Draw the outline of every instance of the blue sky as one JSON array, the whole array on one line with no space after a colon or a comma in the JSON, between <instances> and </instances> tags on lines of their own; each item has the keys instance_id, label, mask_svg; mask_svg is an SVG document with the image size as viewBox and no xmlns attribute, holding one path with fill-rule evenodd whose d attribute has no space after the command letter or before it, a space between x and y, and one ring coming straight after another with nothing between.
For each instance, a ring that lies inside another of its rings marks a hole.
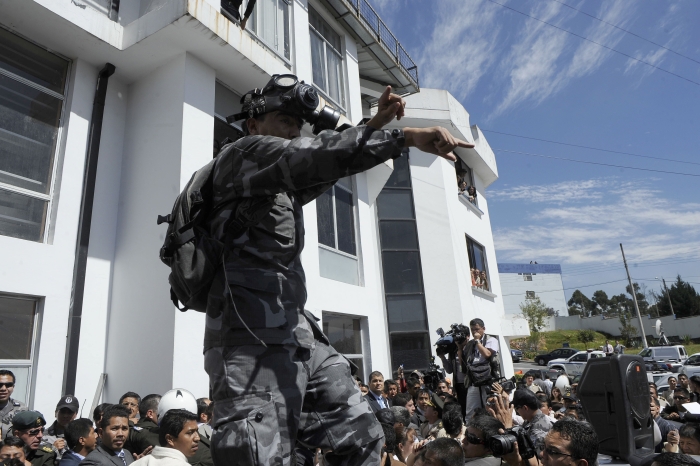
<instances>
[{"instance_id":1,"label":"blue sky","mask_svg":"<svg viewBox=\"0 0 700 466\"><path fill-rule=\"evenodd\" d=\"M700 175L700 86L646 65L485 0L369 0L418 65L421 87L448 89L470 111L471 123L480 125L497 156L499 178L487 191L498 262L562 263L567 299L577 286L589 296L599 288L611 295L624 292L626 280L618 243L623 243L633 279L658 292L657 276L673 282L677 273L700 289L700 178L569 162L508 152L513 151L610 164ZM493 0L700 84L700 3L695 0L663 1L597 0ZM679 161L657 160L541 142L498 134L493 131ZM583 14L582 11L673 50L667 50Z\"/></svg>"}]
</instances>

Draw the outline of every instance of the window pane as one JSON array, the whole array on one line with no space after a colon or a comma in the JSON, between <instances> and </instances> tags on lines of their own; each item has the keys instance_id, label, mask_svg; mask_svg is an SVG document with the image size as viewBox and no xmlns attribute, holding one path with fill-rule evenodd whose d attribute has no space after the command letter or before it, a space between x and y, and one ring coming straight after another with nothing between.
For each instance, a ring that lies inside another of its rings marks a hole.
<instances>
[{"instance_id":1,"label":"window pane","mask_svg":"<svg viewBox=\"0 0 700 466\"><path fill-rule=\"evenodd\" d=\"M323 330L334 349L340 353L355 354L362 354L362 348L360 319L350 317L325 314L323 316Z\"/></svg>"},{"instance_id":2,"label":"window pane","mask_svg":"<svg viewBox=\"0 0 700 466\"><path fill-rule=\"evenodd\" d=\"M0 341L2 341L2 345L0 345L0 359L21 360L26 360L30 359L36 308L36 302L33 300L29 300L6 297L0 297Z\"/></svg>"},{"instance_id":3,"label":"window pane","mask_svg":"<svg viewBox=\"0 0 700 466\"><path fill-rule=\"evenodd\" d=\"M403 155L393 160L394 169L387 182L385 187L410 187L410 171L407 155Z\"/></svg>"},{"instance_id":4,"label":"window pane","mask_svg":"<svg viewBox=\"0 0 700 466\"><path fill-rule=\"evenodd\" d=\"M8 71L63 95L68 65L67 61L60 58L0 27L0 67Z\"/></svg>"},{"instance_id":5,"label":"window pane","mask_svg":"<svg viewBox=\"0 0 700 466\"><path fill-rule=\"evenodd\" d=\"M333 217L333 187L317 198L316 202L318 234L318 241L322 244L334 248L336 247L335 240L335 229Z\"/></svg>"},{"instance_id":6,"label":"window pane","mask_svg":"<svg viewBox=\"0 0 700 466\"><path fill-rule=\"evenodd\" d=\"M290 37L289 6L285 0L277 0L278 8L278 50L285 58L290 59Z\"/></svg>"},{"instance_id":7,"label":"window pane","mask_svg":"<svg viewBox=\"0 0 700 466\"><path fill-rule=\"evenodd\" d=\"M329 87L328 92L331 98L342 106L345 107L342 76L342 60L340 56L327 47L326 53L327 57L328 75L328 83Z\"/></svg>"},{"instance_id":8,"label":"window pane","mask_svg":"<svg viewBox=\"0 0 700 466\"><path fill-rule=\"evenodd\" d=\"M317 36L315 32L310 31L312 65L313 83L323 90L327 92L327 85L325 77L324 41Z\"/></svg>"},{"instance_id":9,"label":"window pane","mask_svg":"<svg viewBox=\"0 0 700 466\"><path fill-rule=\"evenodd\" d=\"M312 27L328 41L337 51L341 51L340 42L340 37L314 9L310 7L309 10L309 21Z\"/></svg>"},{"instance_id":10,"label":"window pane","mask_svg":"<svg viewBox=\"0 0 700 466\"><path fill-rule=\"evenodd\" d=\"M380 221L380 231L381 245L382 249L418 249L418 244L416 232L415 222L405 221Z\"/></svg>"},{"instance_id":11,"label":"window pane","mask_svg":"<svg viewBox=\"0 0 700 466\"><path fill-rule=\"evenodd\" d=\"M430 343L428 333L414 333L412 334L391 334L391 346L393 367L397 367L403 363L405 370L425 369L429 366L430 348Z\"/></svg>"},{"instance_id":12,"label":"window pane","mask_svg":"<svg viewBox=\"0 0 700 466\"><path fill-rule=\"evenodd\" d=\"M233 142L242 137L242 133L238 131L227 123L218 118L214 118L214 145L213 149L214 151L213 155L216 156L220 150L224 145L224 141L228 138Z\"/></svg>"},{"instance_id":13,"label":"window pane","mask_svg":"<svg viewBox=\"0 0 700 466\"><path fill-rule=\"evenodd\" d=\"M55 148L57 139L62 101L14 80L0 75L0 182L45 194L49 194Z\"/></svg>"},{"instance_id":14,"label":"window pane","mask_svg":"<svg viewBox=\"0 0 700 466\"><path fill-rule=\"evenodd\" d=\"M385 286L385 293L409 293L422 292L421 275L421 271L419 265L419 256L418 252L382 252L384 284Z\"/></svg>"},{"instance_id":15,"label":"window pane","mask_svg":"<svg viewBox=\"0 0 700 466\"><path fill-rule=\"evenodd\" d=\"M334 189L336 204L336 214L338 237L338 249L352 255L357 255L355 237L355 227L353 203L353 195L341 189Z\"/></svg>"},{"instance_id":16,"label":"window pane","mask_svg":"<svg viewBox=\"0 0 700 466\"><path fill-rule=\"evenodd\" d=\"M353 192L352 179L352 177L346 177L339 179L336 183L336 187L340 186L341 187L349 192Z\"/></svg>"},{"instance_id":17,"label":"window pane","mask_svg":"<svg viewBox=\"0 0 700 466\"><path fill-rule=\"evenodd\" d=\"M0 235L8 236L26 240L35 241L39 242L43 240L44 224L48 202L23 195L3 190L0 190Z\"/></svg>"},{"instance_id":18,"label":"window pane","mask_svg":"<svg viewBox=\"0 0 700 466\"><path fill-rule=\"evenodd\" d=\"M277 0L258 0L256 7L258 8L260 19L260 30L258 34L266 43L277 50L276 43L276 26Z\"/></svg>"},{"instance_id":19,"label":"window pane","mask_svg":"<svg viewBox=\"0 0 700 466\"><path fill-rule=\"evenodd\" d=\"M349 361L356 365L358 369L356 375L362 379L363 381L365 377L364 363L363 358L348 358Z\"/></svg>"},{"instance_id":20,"label":"window pane","mask_svg":"<svg viewBox=\"0 0 700 466\"><path fill-rule=\"evenodd\" d=\"M414 295L412 296L387 296L386 299L389 327L389 332L404 331L418 331L427 330L427 324L423 295Z\"/></svg>"},{"instance_id":21,"label":"window pane","mask_svg":"<svg viewBox=\"0 0 700 466\"><path fill-rule=\"evenodd\" d=\"M320 276L326 278L354 285L359 285L358 259L347 256L334 251L319 247L319 258Z\"/></svg>"},{"instance_id":22,"label":"window pane","mask_svg":"<svg viewBox=\"0 0 700 466\"><path fill-rule=\"evenodd\" d=\"M380 219L413 219L412 199L411 192L407 190L383 190L378 197L378 215Z\"/></svg>"}]
</instances>

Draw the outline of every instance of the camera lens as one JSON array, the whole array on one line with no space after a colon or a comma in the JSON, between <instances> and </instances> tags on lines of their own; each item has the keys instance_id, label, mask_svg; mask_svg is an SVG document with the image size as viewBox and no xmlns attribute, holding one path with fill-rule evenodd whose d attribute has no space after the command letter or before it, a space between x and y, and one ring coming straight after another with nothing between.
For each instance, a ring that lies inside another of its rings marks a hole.
<instances>
[{"instance_id":1,"label":"camera lens","mask_svg":"<svg viewBox=\"0 0 700 466\"><path fill-rule=\"evenodd\" d=\"M488 447L491 451L494 457L500 457L508 454L514 451L514 447L517 441L516 437L512 435L506 434L504 435L500 435L494 436L490 439L488 443Z\"/></svg>"}]
</instances>

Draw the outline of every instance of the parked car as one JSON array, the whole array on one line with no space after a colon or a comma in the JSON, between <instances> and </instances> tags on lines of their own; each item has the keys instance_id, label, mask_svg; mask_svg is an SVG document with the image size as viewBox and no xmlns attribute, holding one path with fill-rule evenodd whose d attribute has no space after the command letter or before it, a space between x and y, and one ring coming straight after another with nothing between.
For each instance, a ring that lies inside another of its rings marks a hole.
<instances>
[{"instance_id":1,"label":"parked car","mask_svg":"<svg viewBox=\"0 0 700 466\"><path fill-rule=\"evenodd\" d=\"M696 353L688 357L688 358L683 364L679 372L685 374L690 378L694 375L700 375L700 353Z\"/></svg>"},{"instance_id":2,"label":"parked car","mask_svg":"<svg viewBox=\"0 0 700 466\"><path fill-rule=\"evenodd\" d=\"M654 346L646 348L640 351L639 355L648 363L652 363L654 362L667 365L672 372L677 372L682 368L683 363L689 358L683 345L674 345L672 346Z\"/></svg>"},{"instance_id":3,"label":"parked car","mask_svg":"<svg viewBox=\"0 0 700 466\"><path fill-rule=\"evenodd\" d=\"M556 359L549 361L548 366L549 368L563 371L567 376L571 377L582 374L586 364L590 359L606 357L604 352L600 351L580 351L566 359Z\"/></svg>"},{"instance_id":4,"label":"parked car","mask_svg":"<svg viewBox=\"0 0 700 466\"><path fill-rule=\"evenodd\" d=\"M523 355L522 351L519 351L521 350L511 348L510 350L511 352L512 361L517 363L518 362L522 359Z\"/></svg>"},{"instance_id":5,"label":"parked car","mask_svg":"<svg viewBox=\"0 0 700 466\"><path fill-rule=\"evenodd\" d=\"M535 361L538 365L543 366L553 359L566 359L580 351L576 349L572 348L560 348L549 352L551 353L537 355L535 358Z\"/></svg>"},{"instance_id":6,"label":"parked car","mask_svg":"<svg viewBox=\"0 0 700 466\"><path fill-rule=\"evenodd\" d=\"M554 382L560 375L565 374L560 370L550 368L542 369L537 368L535 369L531 369L524 373L523 378L531 374L535 379L538 373L540 379L545 380L547 376Z\"/></svg>"}]
</instances>

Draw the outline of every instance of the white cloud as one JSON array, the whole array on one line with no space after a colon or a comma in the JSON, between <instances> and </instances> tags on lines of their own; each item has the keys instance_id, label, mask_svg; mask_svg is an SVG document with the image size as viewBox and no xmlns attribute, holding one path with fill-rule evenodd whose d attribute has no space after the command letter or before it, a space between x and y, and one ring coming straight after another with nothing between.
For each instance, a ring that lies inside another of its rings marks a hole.
<instances>
[{"instance_id":1,"label":"white cloud","mask_svg":"<svg viewBox=\"0 0 700 466\"><path fill-rule=\"evenodd\" d=\"M539 186L519 186L498 191L491 198L501 201L520 201L531 204L548 202L554 205L530 215L528 224L510 228L499 228L493 232L500 260L529 260L536 256L542 261L571 264L604 263L619 260L619 243L624 243L630 261L646 261L682 257L700 259L700 235L696 227L700 222L700 203L678 203L663 197L661 192L650 187L650 182L622 182L608 178Z\"/></svg>"}]
</instances>

